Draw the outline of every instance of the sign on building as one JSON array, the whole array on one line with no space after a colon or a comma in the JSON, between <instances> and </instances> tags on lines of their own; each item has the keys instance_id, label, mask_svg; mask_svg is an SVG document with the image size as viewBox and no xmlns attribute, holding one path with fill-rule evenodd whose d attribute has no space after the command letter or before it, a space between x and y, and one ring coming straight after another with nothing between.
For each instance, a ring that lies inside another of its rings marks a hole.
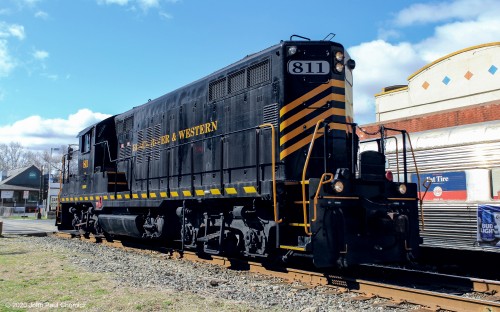
<instances>
[{"instance_id":1,"label":"sign on building","mask_svg":"<svg viewBox=\"0 0 500 312\"><path fill-rule=\"evenodd\" d=\"M1 191L1 198L4 199L9 199L13 198L14 192L15 191L3 191L5 190Z\"/></svg>"},{"instance_id":2,"label":"sign on building","mask_svg":"<svg viewBox=\"0 0 500 312\"><path fill-rule=\"evenodd\" d=\"M421 191L419 195L420 199L424 194L425 190L421 183L427 180L431 181L430 187L423 200L467 200L467 194L466 175L464 171L460 171L458 172L438 172L424 173L420 174ZM412 174L411 179L413 183L418 183L418 179L416 174Z\"/></svg>"}]
</instances>

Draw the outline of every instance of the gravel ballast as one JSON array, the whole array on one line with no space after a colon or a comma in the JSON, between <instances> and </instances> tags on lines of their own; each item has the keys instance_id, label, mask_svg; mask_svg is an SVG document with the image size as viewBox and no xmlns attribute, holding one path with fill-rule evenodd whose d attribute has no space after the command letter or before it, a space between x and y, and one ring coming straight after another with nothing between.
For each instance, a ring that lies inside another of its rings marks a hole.
<instances>
[{"instance_id":1,"label":"gravel ballast","mask_svg":"<svg viewBox=\"0 0 500 312\"><path fill-rule=\"evenodd\" d=\"M112 279L117 286L145 290L169 290L173 292L186 294L186 300L198 300L193 298L228 301L232 303L241 304L244 310L306 311L406 311L419 308L417 306L404 304L392 307L386 299L374 298L367 300L354 300L358 293L335 293L326 287L312 287L305 285L289 283L280 279L242 271L237 271L214 265L189 261L181 259L169 259L164 253L130 251L75 239L66 239L53 236L43 237L27 237L19 236L14 238L19 245L27 244L31 248L40 249L58 256L64 255L66 261L77 270L101 274ZM191 306L197 306L196 303L190 302Z\"/></svg>"}]
</instances>

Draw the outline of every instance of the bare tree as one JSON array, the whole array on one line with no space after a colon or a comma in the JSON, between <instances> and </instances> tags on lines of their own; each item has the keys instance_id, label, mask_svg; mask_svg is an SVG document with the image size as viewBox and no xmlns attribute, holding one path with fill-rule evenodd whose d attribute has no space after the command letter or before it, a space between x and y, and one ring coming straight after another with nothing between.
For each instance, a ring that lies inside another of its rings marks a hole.
<instances>
[{"instance_id":1,"label":"bare tree","mask_svg":"<svg viewBox=\"0 0 500 312\"><path fill-rule=\"evenodd\" d=\"M0 144L0 167L3 170L9 170L16 169L22 167L26 164L25 161L25 152L24 148L20 143L16 142L12 142L8 144Z\"/></svg>"}]
</instances>

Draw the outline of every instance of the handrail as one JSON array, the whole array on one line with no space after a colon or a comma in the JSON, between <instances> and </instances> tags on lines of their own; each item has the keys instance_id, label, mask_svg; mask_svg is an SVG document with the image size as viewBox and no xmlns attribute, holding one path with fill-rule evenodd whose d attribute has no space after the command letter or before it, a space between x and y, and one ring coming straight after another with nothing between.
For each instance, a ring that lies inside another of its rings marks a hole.
<instances>
[{"instance_id":1,"label":"handrail","mask_svg":"<svg viewBox=\"0 0 500 312\"><path fill-rule=\"evenodd\" d=\"M396 171L398 178L398 182L400 182L399 175L400 175L399 164L399 160L398 145L398 141L396 137L394 136L389 136L391 137L386 137L386 139L394 139L395 143L395 147L396 163Z\"/></svg>"},{"instance_id":2,"label":"handrail","mask_svg":"<svg viewBox=\"0 0 500 312\"><path fill-rule=\"evenodd\" d=\"M64 169L60 171L60 180L61 182L59 186L59 192L57 197L56 214L56 224L61 224L59 217L62 211L61 210L61 195L62 191L63 179L64 178L63 173L65 166L65 158L63 154L62 159L62 167ZM50 196L50 194L48 194L48 199L47 200L49 209L46 211L50 210L50 200L49 202ZM50 176L49 179L48 183L50 183Z\"/></svg>"},{"instance_id":3,"label":"handrail","mask_svg":"<svg viewBox=\"0 0 500 312\"><path fill-rule=\"evenodd\" d=\"M421 192L420 191L420 182L421 182L415 155L413 147L411 141L410 134L406 131L403 135L406 133L406 135L408 139L413 160L417 177L417 184L418 188L417 190L418 194L417 196L419 200L420 206L421 221L422 229L423 231L425 228L424 216L423 201L423 196L421 197L419 196ZM430 186L430 183L427 188L427 190ZM405 153L406 155L406 151L402 151Z\"/></svg>"},{"instance_id":4,"label":"handrail","mask_svg":"<svg viewBox=\"0 0 500 312\"><path fill-rule=\"evenodd\" d=\"M313 218L311 221L311 223L316 221L317 215L317 203L319 195L321 188L322 185L329 183L333 181L334 175L331 173L323 173L320 179L320 182L316 191L314 199L314 211ZM324 181L324 180L326 176L330 176L330 178L329 179Z\"/></svg>"},{"instance_id":5,"label":"handrail","mask_svg":"<svg viewBox=\"0 0 500 312\"><path fill-rule=\"evenodd\" d=\"M276 189L276 172L275 174L276 167L276 163L275 165L276 160L275 153L276 153L275 148L275 129L273 124L270 123L266 123L259 126L261 129L266 127L270 127L271 129L271 136L272 146L271 150L272 158L272 168L271 168L273 184L273 199L274 215L274 219L276 223L281 223L283 219L279 219L278 216L277 198Z\"/></svg>"},{"instance_id":6,"label":"handrail","mask_svg":"<svg viewBox=\"0 0 500 312\"><path fill-rule=\"evenodd\" d=\"M311 236L312 234L313 233L309 231L307 224L308 224L307 219L307 211L306 202L305 185L306 173L310 158L313 148L316 137L320 124L323 123L324 119L321 119L317 121L309 147L308 153L305 161L303 170L302 175L302 184L301 182L302 190L302 198L303 210L304 224L304 228L306 235Z\"/></svg>"}]
</instances>

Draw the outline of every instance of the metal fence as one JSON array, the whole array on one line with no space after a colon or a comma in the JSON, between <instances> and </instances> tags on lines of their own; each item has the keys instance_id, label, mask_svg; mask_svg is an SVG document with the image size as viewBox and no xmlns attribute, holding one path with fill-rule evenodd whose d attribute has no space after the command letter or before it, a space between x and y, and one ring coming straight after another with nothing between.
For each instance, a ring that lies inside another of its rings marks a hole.
<instances>
[{"instance_id":1,"label":"metal fence","mask_svg":"<svg viewBox=\"0 0 500 312\"><path fill-rule=\"evenodd\" d=\"M0 206L0 217L5 217L20 216L27 215L27 212L26 207L4 207Z\"/></svg>"}]
</instances>

